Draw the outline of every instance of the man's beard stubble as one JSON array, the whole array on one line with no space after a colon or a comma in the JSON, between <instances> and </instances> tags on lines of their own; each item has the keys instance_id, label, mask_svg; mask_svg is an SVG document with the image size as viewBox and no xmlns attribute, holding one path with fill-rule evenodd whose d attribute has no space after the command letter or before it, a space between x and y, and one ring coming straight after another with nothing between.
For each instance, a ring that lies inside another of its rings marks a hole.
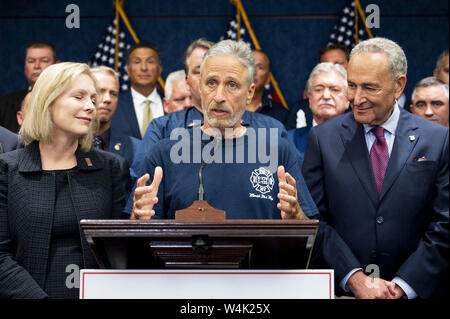
<instances>
[{"instance_id":1,"label":"man's beard stubble","mask_svg":"<svg viewBox=\"0 0 450 319\"><path fill-rule=\"evenodd\" d=\"M236 127L242 116L245 111L245 108L242 109L233 113L233 109L229 106L225 104L217 104L214 102L212 102L203 113L204 113L209 125L216 128L221 129L228 128L232 128ZM210 115L213 109L226 112L228 113L226 114L234 114L230 118L222 120Z\"/></svg>"}]
</instances>

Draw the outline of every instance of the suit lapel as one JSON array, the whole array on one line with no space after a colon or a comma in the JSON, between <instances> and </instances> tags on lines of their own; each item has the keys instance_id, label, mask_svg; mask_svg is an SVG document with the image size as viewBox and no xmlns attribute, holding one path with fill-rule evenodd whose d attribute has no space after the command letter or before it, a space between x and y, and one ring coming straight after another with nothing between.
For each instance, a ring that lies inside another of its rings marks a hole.
<instances>
[{"instance_id":1,"label":"suit lapel","mask_svg":"<svg viewBox=\"0 0 450 319\"><path fill-rule=\"evenodd\" d=\"M366 142L365 142L363 126L354 120L353 114L350 114L345 117L342 123L344 130L342 130L340 135L344 146L344 153L350 161L353 168L362 185L369 197L375 207L377 207L378 201L378 196L372 168L369 158Z\"/></svg>"},{"instance_id":2,"label":"suit lapel","mask_svg":"<svg viewBox=\"0 0 450 319\"><path fill-rule=\"evenodd\" d=\"M119 106L123 115L124 121L124 123L117 123L120 125L128 125L133 136L137 138L141 139L141 134L139 130L139 126L135 110L131 93L131 91L125 93L121 93L123 98L122 98L121 102L122 102Z\"/></svg>"},{"instance_id":3,"label":"suit lapel","mask_svg":"<svg viewBox=\"0 0 450 319\"><path fill-rule=\"evenodd\" d=\"M415 120L408 112L401 110L400 116L395 136L395 140L384 179L380 195L380 200L384 197L403 168L412 151L417 143L420 137L416 131L418 127Z\"/></svg>"}]
</instances>

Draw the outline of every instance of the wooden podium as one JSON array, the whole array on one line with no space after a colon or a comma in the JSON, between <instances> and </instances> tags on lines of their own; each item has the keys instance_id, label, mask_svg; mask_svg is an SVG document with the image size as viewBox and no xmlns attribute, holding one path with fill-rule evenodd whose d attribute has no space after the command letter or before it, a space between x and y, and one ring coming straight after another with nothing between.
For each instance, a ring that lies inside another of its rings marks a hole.
<instances>
[{"instance_id":1,"label":"wooden podium","mask_svg":"<svg viewBox=\"0 0 450 319\"><path fill-rule=\"evenodd\" d=\"M100 267L104 269L308 269L311 253L318 227L318 220L231 220L211 221L205 220L195 221L183 219L173 220L150 220L146 221L132 220L82 220L80 224L83 231Z\"/></svg>"}]
</instances>

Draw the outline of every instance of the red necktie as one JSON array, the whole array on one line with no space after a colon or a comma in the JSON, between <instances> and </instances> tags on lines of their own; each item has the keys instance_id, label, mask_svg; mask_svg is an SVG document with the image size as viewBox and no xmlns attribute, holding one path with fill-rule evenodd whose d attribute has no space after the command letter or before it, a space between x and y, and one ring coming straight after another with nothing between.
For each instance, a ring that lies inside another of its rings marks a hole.
<instances>
[{"instance_id":1,"label":"red necktie","mask_svg":"<svg viewBox=\"0 0 450 319\"><path fill-rule=\"evenodd\" d=\"M384 134L384 128L377 126L373 128L372 127L371 131L376 137L374 142L370 151L370 157L372 164L373 171L375 178L378 194L380 194L384 178L385 173L388 163L389 159L389 155L388 148Z\"/></svg>"}]
</instances>

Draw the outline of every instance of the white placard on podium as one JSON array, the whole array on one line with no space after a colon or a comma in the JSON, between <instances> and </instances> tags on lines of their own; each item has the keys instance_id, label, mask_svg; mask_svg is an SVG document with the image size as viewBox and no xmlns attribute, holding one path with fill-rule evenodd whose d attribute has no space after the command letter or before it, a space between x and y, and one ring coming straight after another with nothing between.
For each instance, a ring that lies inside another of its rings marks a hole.
<instances>
[{"instance_id":1,"label":"white placard on podium","mask_svg":"<svg viewBox=\"0 0 450 319\"><path fill-rule=\"evenodd\" d=\"M328 270L97 270L91 270L85 269L80 271L80 299L87 299L334 299L334 270Z\"/></svg>"}]
</instances>

